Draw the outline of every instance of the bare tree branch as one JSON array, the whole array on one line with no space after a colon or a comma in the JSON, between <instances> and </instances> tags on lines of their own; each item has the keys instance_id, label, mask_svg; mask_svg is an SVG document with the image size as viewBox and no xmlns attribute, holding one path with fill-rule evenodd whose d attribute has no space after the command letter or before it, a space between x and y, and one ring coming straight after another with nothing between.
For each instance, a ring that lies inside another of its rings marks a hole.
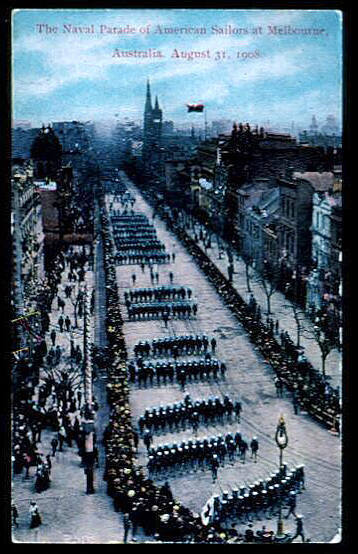
<instances>
[{"instance_id":1,"label":"bare tree branch","mask_svg":"<svg viewBox=\"0 0 358 554\"><path fill-rule=\"evenodd\" d=\"M261 272L256 274L255 279L265 294L267 303L267 314L270 315L271 313L271 298L278 289L280 284L280 270L278 265L274 265L270 264L266 259L263 263L263 268Z\"/></svg>"},{"instance_id":2,"label":"bare tree branch","mask_svg":"<svg viewBox=\"0 0 358 554\"><path fill-rule=\"evenodd\" d=\"M285 308L292 310L293 315L296 325L296 347L298 348L301 346L300 341L307 326L307 322L306 315L304 311L301 307L294 303L289 303L284 305Z\"/></svg>"},{"instance_id":3,"label":"bare tree branch","mask_svg":"<svg viewBox=\"0 0 358 554\"><path fill-rule=\"evenodd\" d=\"M313 324L306 327L303 331L303 336L310 340L314 340L318 346L320 350L321 354L321 361L322 365L321 367L323 375L326 376L325 371L325 363L327 358L330 353L334 348L334 343L328 338L325 335L318 325Z\"/></svg>"}]
</instances>

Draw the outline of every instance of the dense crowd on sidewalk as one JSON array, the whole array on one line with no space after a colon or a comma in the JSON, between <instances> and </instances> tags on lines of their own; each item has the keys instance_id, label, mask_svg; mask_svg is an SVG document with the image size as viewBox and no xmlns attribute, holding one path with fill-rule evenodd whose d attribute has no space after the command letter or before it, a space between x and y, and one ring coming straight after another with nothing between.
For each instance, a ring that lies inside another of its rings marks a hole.
<instances>
[{"instance_id":1,"label":"dense crowd on sidewalk","mask_svg":"<svg viewBox=\"0 0 358 554\"><path fill-rule=\"evenodd\" d=\"M59 252L48 269L37 298L36 313L40 315L40 324L36 326L30 321L25 326L26 331L36 340L30 355L28 350L14 363L14 385L12 397L13 409L12 432L12 466L14 475L24 474L24 479L34 479L33 493L40 493L51 487L51 473L52 465L57 459L56 453L63 451L65 445L71 449L75 445L81 458L84 451L84 436L81 423L86 410L82 388L82 379L78 378L82 359L82 352L79 344L75 345L74 335L78 337L72 315L74 307L71 298L76 302L76 283L82 287L85 277L85 265L90 260L85 248L75 249L71 247ZM79 310L78 318L83 316L83 305ZM60 315L56 325L56 309ZM44 438L42 431L50 432Z\"/></svg>"},{"instance_id":2,"label":"dense crowd on sidewalk","mask_svg":"<svg viewBox=\"0 0 358 554\"><path fill-rule=\"evenodd\" d=\"M251 340L274 370L275 374L292 394L294 402L302 409L306 411L330 429L340 430L339 421L341 409L338 390L329 385L323 375L306 360L302 364L298 358L299 353L286 333L279 342L274 325L270 322L264 322L261 314L242 298L229 280L221 272L200 247L182 227L175 223L165 210L158 208L160 215L165 219L170 230L174 232L197 262L200 268L213 284L225 303L236 316L247 332Z\"/></svg>"}]
</instances>

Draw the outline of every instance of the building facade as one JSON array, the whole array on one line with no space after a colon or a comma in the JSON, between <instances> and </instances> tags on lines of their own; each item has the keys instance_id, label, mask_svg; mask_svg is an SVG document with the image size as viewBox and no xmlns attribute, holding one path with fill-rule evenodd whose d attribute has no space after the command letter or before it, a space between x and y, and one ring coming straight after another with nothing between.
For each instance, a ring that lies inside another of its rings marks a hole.
<instances>
[{"instance_id":1,"label":"building facade","mask_svg":"<svg viewBox=\"0 0 358 554\"><path fill-rule=\"evenodd\" d=\"M34 177L33 165L30 160L19 164L12 165L12 191L15 196L13 210L16 211L15 218L17 229L13 228L13 233L17 232L21 242L19 250L16 254L20 258L21 268L21 278L22 286L24 291L39 279L42 279L44 274L44 242L43 217L41 199Z\"/></svg>"},{"instance_id":2,"label":"building facade","mask_svg":"<svg viewBox=\"0 0 358 554\"><path fill-rule=\"evenodd\" d=\"M306 307L308 312L324 319L328 332L332 332L332 337L335 342L339 336L339 330L341 326L342 316L341 312L342 300L342 193L336 189L328 192L315 193L313 197L312 232L312 251L313 267L307 283L307 292Z\"/></svg>"},{"instance_id":3,"label":"building facade","mask_svg":"<svg viewBox=\"0 0 358 554\"><path fill-rule=\"evenodd\" d=\"M240 213L241 218L241 238L242 254L245 259L253 260L252 262L258 272L262 271L264 262L268 262L271 267L277 267L278 263L278 252L279 254L277 227L279 208L279 189L275 188L268 191L261 191L259 200L253 201L253 196L251 196L251 206L244 209L244 214Z\"/></svg>"},{"instance_id":4,"label":"building facade","mask_svg":"<svg viewBox=\"0 0 358 554\"><path fill-rule=\"evenodd\" d=\"M297 303L304 306L306 302L306 284L309 273L312 268L312 230L313 198L316 192L324 193L332 189L334 178L333 172L306 172L302 173L289 171L285 178L278 179L278 184L280 191L279 243L282 279L290 289L290 294Z\"/></svg>"}]
</instances>

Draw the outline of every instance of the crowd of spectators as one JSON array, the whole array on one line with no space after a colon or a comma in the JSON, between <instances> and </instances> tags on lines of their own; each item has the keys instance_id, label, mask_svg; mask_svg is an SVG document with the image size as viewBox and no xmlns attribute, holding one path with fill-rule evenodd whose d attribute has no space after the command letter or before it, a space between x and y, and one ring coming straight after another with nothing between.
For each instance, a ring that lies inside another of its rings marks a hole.
<instances>
[{"instance_id":1,"label":"crowd of spectators","mask_svg":"<svg viewBox=\"0 0 358 554\"><path fill-rule=\"evenodd\" d=\"M304 360L304 364L299 358L299 352L286 333L283 340L276 332L276 326L270 321L264 322L261 313L257 313L258 308L254 309L240 295L229 280L221 272L184 228L175 222L168 212L158 206L158 212L166 221L169 228L174 232L194 258L201 269L215 287L218 293L246 330L251 340L274 370L275 377L279 377L286 389L292 393L299 407L309 413L316 419L330 429L334 429L339 433L339 422L341 410L338 390L329 385L324 375L314 368L308 360Z\"/></svg>"},{"instance_id":2,"label":"crowd of spectators","mask_svg":"<svg viewBox=\"0 0 358 554\"><path fill-rule=\"evenodd\" d=\"M24 474L25 479L34 478L34 492L40 493L50 487L52 463L50 458L55 458L58 451L62 452L64 443L69 447L77 445L79 457L83 455L84 439L81 423L83 412L85 408L80 379L76 379L82 358L80 345L75 346L72 336L72 325L58 326L51 322L51 314L53 303L57 300L59 310L65 304L64 295L67 300L75 293L68 284L62 292L60 285L67 269L72 274L72 281L79 279L89 255L83 250L68 248L60 251L49 266L37 298L37 325L30 318L25 327L26 332L36 341L31 352L28 348L14 363L13 411L12 432L13 453L12 458L14 474ZM59 336L68 332L68 348L55 344ZM45 429L53 434L51 441L44 441L42 433ZM66 367L69 358L71 367ZM68 312L64 321L69 320ZM31 467L37 468L32 474ZM52 346L47 346L51 340Z\"/></svg>"}]
</instances>

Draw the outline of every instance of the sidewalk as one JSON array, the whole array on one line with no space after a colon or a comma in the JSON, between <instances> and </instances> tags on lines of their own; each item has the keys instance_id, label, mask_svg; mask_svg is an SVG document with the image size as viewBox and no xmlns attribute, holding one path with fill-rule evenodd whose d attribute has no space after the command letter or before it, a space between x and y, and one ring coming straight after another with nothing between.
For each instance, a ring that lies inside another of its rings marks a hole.
<instances>
[{"instance_id":1,"label":"sidewalk","mask_svg":"<svg viewBox=\"0 0 358 554\"><path fill-rule=\"evenodd\" d=\"M297 332L297 328L291 303L281 292L278 291L273 293L271 300L271 319L279 321L279 330L287 331L294 343L296 343ZM213 233L211 236L211 248L205 249L203 242L199 240L198 244L215 265L219 268L223 275L228 276L228 266L229 264L226 244L220 237L219 242L225 246L224 250L219 257L218 237ZM337 349L333 349L327 357L325 369L327 375L330 380L331 386L335 388L341 388L342 368L342 358L341 354ZM246 302L248 299L248 295L245 264L239 256L232 250L234 262L234 272L232 284ZM314 339L301 336L300 343L304 350L304 354L314 367L320 371L322 366L320 348ZM250 270L252 275L250 281L250 285L253 294L261 310L263 321L265 321L265 315L267 311L267 305L266 296L262 288L258 282L254 270ZM195 232L186 225L185 230L190 237L194 238ZM307 328L312 327L312 322L306 317L304 320L304 324ZM206 228L199 223L196 223L196 227L198 230Z\"/></svg>"},{"instance_id":2,"label":"sidewalk","mask_svg":"<svg viewBox=\"0 0 358 554\"><path fill-rule=\"evenodd\" d=\"M62 453L57 451L56 456L52 459L51 486L41 493L36 493L34 488L36 467L31 467L29 480L24 478L24 471L12 477L12 498L19 511L18 528L13 528L13 541L29 543L121 543L123 538L122 516L114 511L112 499L107 495L106 484L103 477L105 454L101 440L104 428L108 420L108 408L106 400L105 379L100 373L94 381L94 394L99 406L95 423L99 453L99 467L94 470L94 481L95 495L86 495L86 478L75 441L71 448L65 442ZM56 329L56 343L62 347L61 363L57 366L59 370L70 366L70 332L65 331L61 333L57 321L62 310L57 309L57 299L53 302L50 318L50 329ZM43 523L39 528L29 529L29 508L30 500L37 500ZM59 289L59 295L67 301L63 316L68 315L74 322L74 308L71 302L65 298L64 288L67 284L67 267L62 275L62 279ZM42 431L42 442L38 444L39 451L46 455L51 452L50 442L55 433L48 429ZM83 348L83 318L78 318L78 327L73 332L74 344ZM92 288L95 284L95 276L93 271L89 271L86 263L85 282L90 296ZM37 400L38 389L46 373L42 370L39 386L35 390L34 400ZM94 319L98 319L96 312L91 319L91 330L93 335ZM46 337L48 349L51 342L48 332ZM98 299L96 310L100 309L100 300Z\"/></svg>"}]
</instances>

